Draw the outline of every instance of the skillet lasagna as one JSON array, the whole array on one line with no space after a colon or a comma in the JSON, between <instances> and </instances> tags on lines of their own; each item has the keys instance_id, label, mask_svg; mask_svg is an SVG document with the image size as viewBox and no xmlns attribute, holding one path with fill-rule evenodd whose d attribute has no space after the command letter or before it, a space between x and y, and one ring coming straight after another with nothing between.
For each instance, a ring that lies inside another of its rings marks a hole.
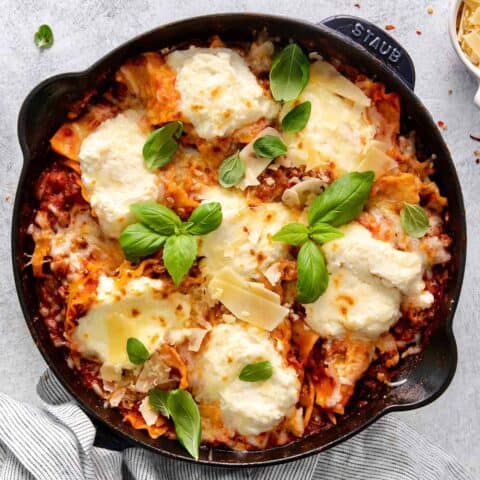
<instances>
[{"instance_id":1,"label":"skillet lasagna","mask_svg":"<svg viewBox=\"0 0 480 480\"><path fill-rule=\"evenodd\" d=\"M127 61L97 90L88 92L51 139L51 160L36 182L37 207L29 231L35 245L30 263L36 278L42 315L55 345L64 349L67 363L104 402L105 408L114 408L132 428L145 430L152 437L177 438L195 458L200 444L246 450L271 448L336 425L338 417L367 403L370 395L402 384L395 372L404 357L419 353L447 276L451 238L445 233L446 201L431 178L435 157L417 156L415 134L400 129L400 96L348 66L302 50L298 45L280 46L263 34L251 43L226 43L216 36L208 42L145 53Z\"/></svg>"}]
</instances>

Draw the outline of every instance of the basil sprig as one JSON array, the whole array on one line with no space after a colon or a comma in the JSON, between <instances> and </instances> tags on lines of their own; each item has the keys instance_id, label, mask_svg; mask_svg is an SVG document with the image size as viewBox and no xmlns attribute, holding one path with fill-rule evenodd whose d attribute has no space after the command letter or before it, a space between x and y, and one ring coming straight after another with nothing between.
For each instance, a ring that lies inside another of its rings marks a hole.
<instances>
[{"instance_id":1,"label":"basil sprig","mask_svg":"<svg viewBox=\"0 0 480 480\"><path fill-rule=\"evenodd\" d=\"M246 167L244 161L240 157L239 152L236 152L235 154L225 159L220 166L218 172L218 177L220 185L225 188L229 188L234 186L238 184L242 180L245 175Z\"/></svg>"},{"instance_id":2,"label":"basil sprig","mask_svg":"<svg viewBox=\"0 0 480 480\"><path fill-rule=\"evenodd\" d=\"M148 169L153 169L162 167L169 163L178 148L178 139L181 135L183 130L183 122L175 121L174 122L170 122L159 128L150 134L145 143L143 149L143 155L145 163Z\"/></svg>"},{"instance_id":3,"label":"basil sprig","mask_svg":"<svg viewBox=\"0 0 480 480\"><path fill-rule=\"evenodd\" d=\"M310 63L308 58L299 46L293 43L284 48L272 61L272 66L269 77L270 81L270 88L274 99L278 101L288 101L293 100L299 96L307 84L309 79Z\"/></svg>"},{"instance_id":4,"label":"basil sprig","mask_svg":"<svg viewBox=\"0 0 480 480\"><path fill-rule=\"evenodd\" d=\"M297 258L297 300L301 303L313 303L327 290L329 278L323 254L318 246L327 242L344 236L342 231L336 228L353 220L360 214L367 200L373 183L374 173L370 171L366 172L352 172L341 177L328 186L323 193L319 194L308 209L308 226L298 223L287 224L271 237L274 241L281 241L296 246L301 246Z\"/></svg>"},{"instance_id":5,"label":"basil sprig","mask_svg":"<svg viewBox=\"0 0 480 480\"><path fill-rule=\"evenodd\" d=\"M428 230L429 226L429 219L425 210L419 205L405 203L405 204L400 213L400 219L403 230L410 236L414 238L422 238Z\"/></svg>"},{"instance_id":6,"label":"basil sprig","mask_svg":"<svg viewBox=\"0 0 480 480\"><path fill-rule=\"evenodd\" d=\"M192 396L188 391L181 389L176 389L168 392L155 389L149 392L149 402L152 407L168 418L171 417L174 423L176 435L178 440L190 454L193 457L198 461L199 455L199 449L201 438L201 419L199 409Z\"/></svg>"},{"instance_id":7,"label":"basil sprig","mask_svg":"<svg viewBox=\"0 0 480 480\"><path fill-rule=\"evenodd\" d=\"M53 33L51 28L49 25L43 24L37 30L34 35L34 41L38 48L42 49L49 48L53 45L54 39Z\"/></svg>"},{"instance_id":8,"label":"basil sprig","mask_svg":"<svg viewBox=\"0 0 480 480\"><path fill-rule=\"evenodd\" d=\"M128 357L130 362L136 365L142 365L145 361L149 359L150 355L148 351L142 342L136 338L130 337L127 341L126 348Z\"/></svg>"},{"instance_id":9,"label":"basil sprig","mask_svg":"<svg viewBox=\"0 0 480 480\"><path fill-rule=\"evenodd\" d=\"M287 153L287 147L279 137L274 135L265 135L255 140L253 147L256 154L261 157L272 159Z\"/></svg>"},{"instance_id":10,"label":"basil sprig","mask_svg":"<svg viewBox=\"0 0 480 480\"><path fill-rule=\"evenodd\" d=\"M273 372L272 366L270 361L260 361L255 363L249 364L243 367L239 375L239 379L246 382L256 382L266 380L272 376Z\"/></svg>"},{"instance_id":11,"label":"basil sprig","mask_svg":"<svg viewBox=\"0 0 480 480\"><path fill-rule=\"evenodd\" d=\"M310 117L311 111L311 101L306 101L297 105L284 116L281 123L283 132L288 132L295 133L304 129L307 124Z\"/></svg>"},{"instance_id":12,"label":"basil sprig","mask_svg":"<svg viewBox=\"0 0 480 480\"><path fill-rule=\"evenodd\" d=\"M141 258L153 254L163 247L163 262L168 272L177 286L188 272L193 264L197 256L197 242L194 236L205 235L218 228L222 221L222 215L221 204L217 202L204 203L195 209L187 221L183 223L179 216L166 206L150 202L132 204L130 208L141 222L129 225L122 232L119 239L120 245L127 259L135 263Z\"/></svg>"}]
</instances>

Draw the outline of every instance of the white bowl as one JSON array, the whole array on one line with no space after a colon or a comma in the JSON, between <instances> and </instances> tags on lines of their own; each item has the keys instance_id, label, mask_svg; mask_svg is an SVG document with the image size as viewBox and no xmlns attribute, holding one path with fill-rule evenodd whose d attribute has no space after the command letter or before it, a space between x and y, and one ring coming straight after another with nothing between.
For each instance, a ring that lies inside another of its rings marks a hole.
<instances>
[{"instance_id":1,"label":"white bowl","mask_svg":"<svg viewBox=\"0 0 480 480\"><path fill-rule=\"evenodd\" d=\"M479 87L475 95L474 100L475 104L480 108L480 67L474 65L463 51L458 41L457 36L457 29L456 24L458 11L460 7L464 0L450 0L449 21L449 29L451 41L456 52L459 57L465 65L470 72L476 77L479 83Z\"/></svg>"}]
</instances>

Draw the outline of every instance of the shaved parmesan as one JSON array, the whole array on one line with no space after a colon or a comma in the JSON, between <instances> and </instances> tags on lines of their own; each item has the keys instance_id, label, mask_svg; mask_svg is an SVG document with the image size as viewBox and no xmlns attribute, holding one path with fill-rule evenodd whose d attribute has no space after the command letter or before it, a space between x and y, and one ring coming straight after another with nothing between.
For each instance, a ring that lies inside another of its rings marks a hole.
<instances>
[{"instance_id":1,"label":"shaved parmesan","mask_svg":"<svg viewBox=\"0 0 480 480\"><path fill-rule=\"evenodd\" d=\"M277 327L283 320L290 310L280 305L280 296L264 287L261 283L246 281L232 270L227 267L221 270L210 282L209 287L209 291L212 298L219 301L239 319L263 329L270 331Z\"/></svg>"},{"instance_id":2,"label":"shaved parmesan","mask_svg":"<svg viewBox=\"0 0 480 480\"><path fill-rule=\"evenodd\" d=\"M373 171L376 177L380 176L386 172L396 167L397 165L394 159L385 153L386 146L383 142L373 141L367 151L364 159L359 166L358 171Z\"/></svg>"},{"instance_id":3,"label":"shaved parmesan","mask_svg":"<svg viewBox=\"0 0 480 480\"><path fill-rule=\"evenodd\" d=\"M139 408L139 411L148 426L154 425L157 420L159 415L158 412L151 407L148 396L141 401Z\"/></svg>"}]
</instances>

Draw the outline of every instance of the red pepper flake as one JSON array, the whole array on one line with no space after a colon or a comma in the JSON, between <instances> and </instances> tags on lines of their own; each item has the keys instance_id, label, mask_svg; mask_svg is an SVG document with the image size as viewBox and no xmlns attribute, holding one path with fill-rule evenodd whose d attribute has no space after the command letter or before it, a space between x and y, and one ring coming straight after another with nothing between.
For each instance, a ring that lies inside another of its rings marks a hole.
<instances>
[{"instance_id":1,"label":"red pepper flake","mask_svg":"<svg viewBox=\"0 0 480 480\"><path fill-rule=\"evenodd\" d=\"M444 130L447 130L448 129L448 125L443 122L444 121L439 120L438 122L437 120L437 125Z\"/></svg>"},{"instance_id":2,"label":"red pepper flake","mask_svg":"<svg viewBox=\"0 0 480 480\"><path fill-rule=\"evenodd\" d=\"M422 31L418 29L417 28L416 33L418 36L422 35Z\"/></svg>"},{"instance_id":3,"label":"red pepper flake","mask_svg":"<svg viewBox=\"0 0 480 480\"><path fill-rule=\"evenodd\" d=\"M480 164L480 158L476 158L475 162L477 163L475 164Z\"/></svg>"},{"instance_id":4,"label":"red pepper flake","mask_svg":"<svg viewBox=\"0 0 480 480\"><path fill-rule=\"evenodd\" d=\"M389 31L395 29L395 26L391 24L387 24L385 27L386 30Z\"/></svg>"},{"instance_id":5,"label":"red pepper flake","mask_svg":"<svg viewBox=\"0 0 480 480\"><path fill-rule=\"evenodd\" d=\"M356 3L355 2L354 7L359 8L361 7L360 4L361 3Z\"/></svg>"},{"instance_id":6,"label":"red pepper flake","mask_svg":"<svg viewBox=\"0 0 480 480\"><path fill-rule=\"evenodd\" d=\"M479 136L475 136L472 134L470 134L470 138L473 140L478 141L480 141L480 137Z\"/></svg>"},{"instance_id":7,"label":"red pepper flake","mask_svg":"<svg viewBox=\"0 0 480 480\"><path fill-rule=\"evenodd\" d=\"M452 89L449 89L448 92L449 95L452 95L453 91Z\"/></svg>"}]
</instances>

